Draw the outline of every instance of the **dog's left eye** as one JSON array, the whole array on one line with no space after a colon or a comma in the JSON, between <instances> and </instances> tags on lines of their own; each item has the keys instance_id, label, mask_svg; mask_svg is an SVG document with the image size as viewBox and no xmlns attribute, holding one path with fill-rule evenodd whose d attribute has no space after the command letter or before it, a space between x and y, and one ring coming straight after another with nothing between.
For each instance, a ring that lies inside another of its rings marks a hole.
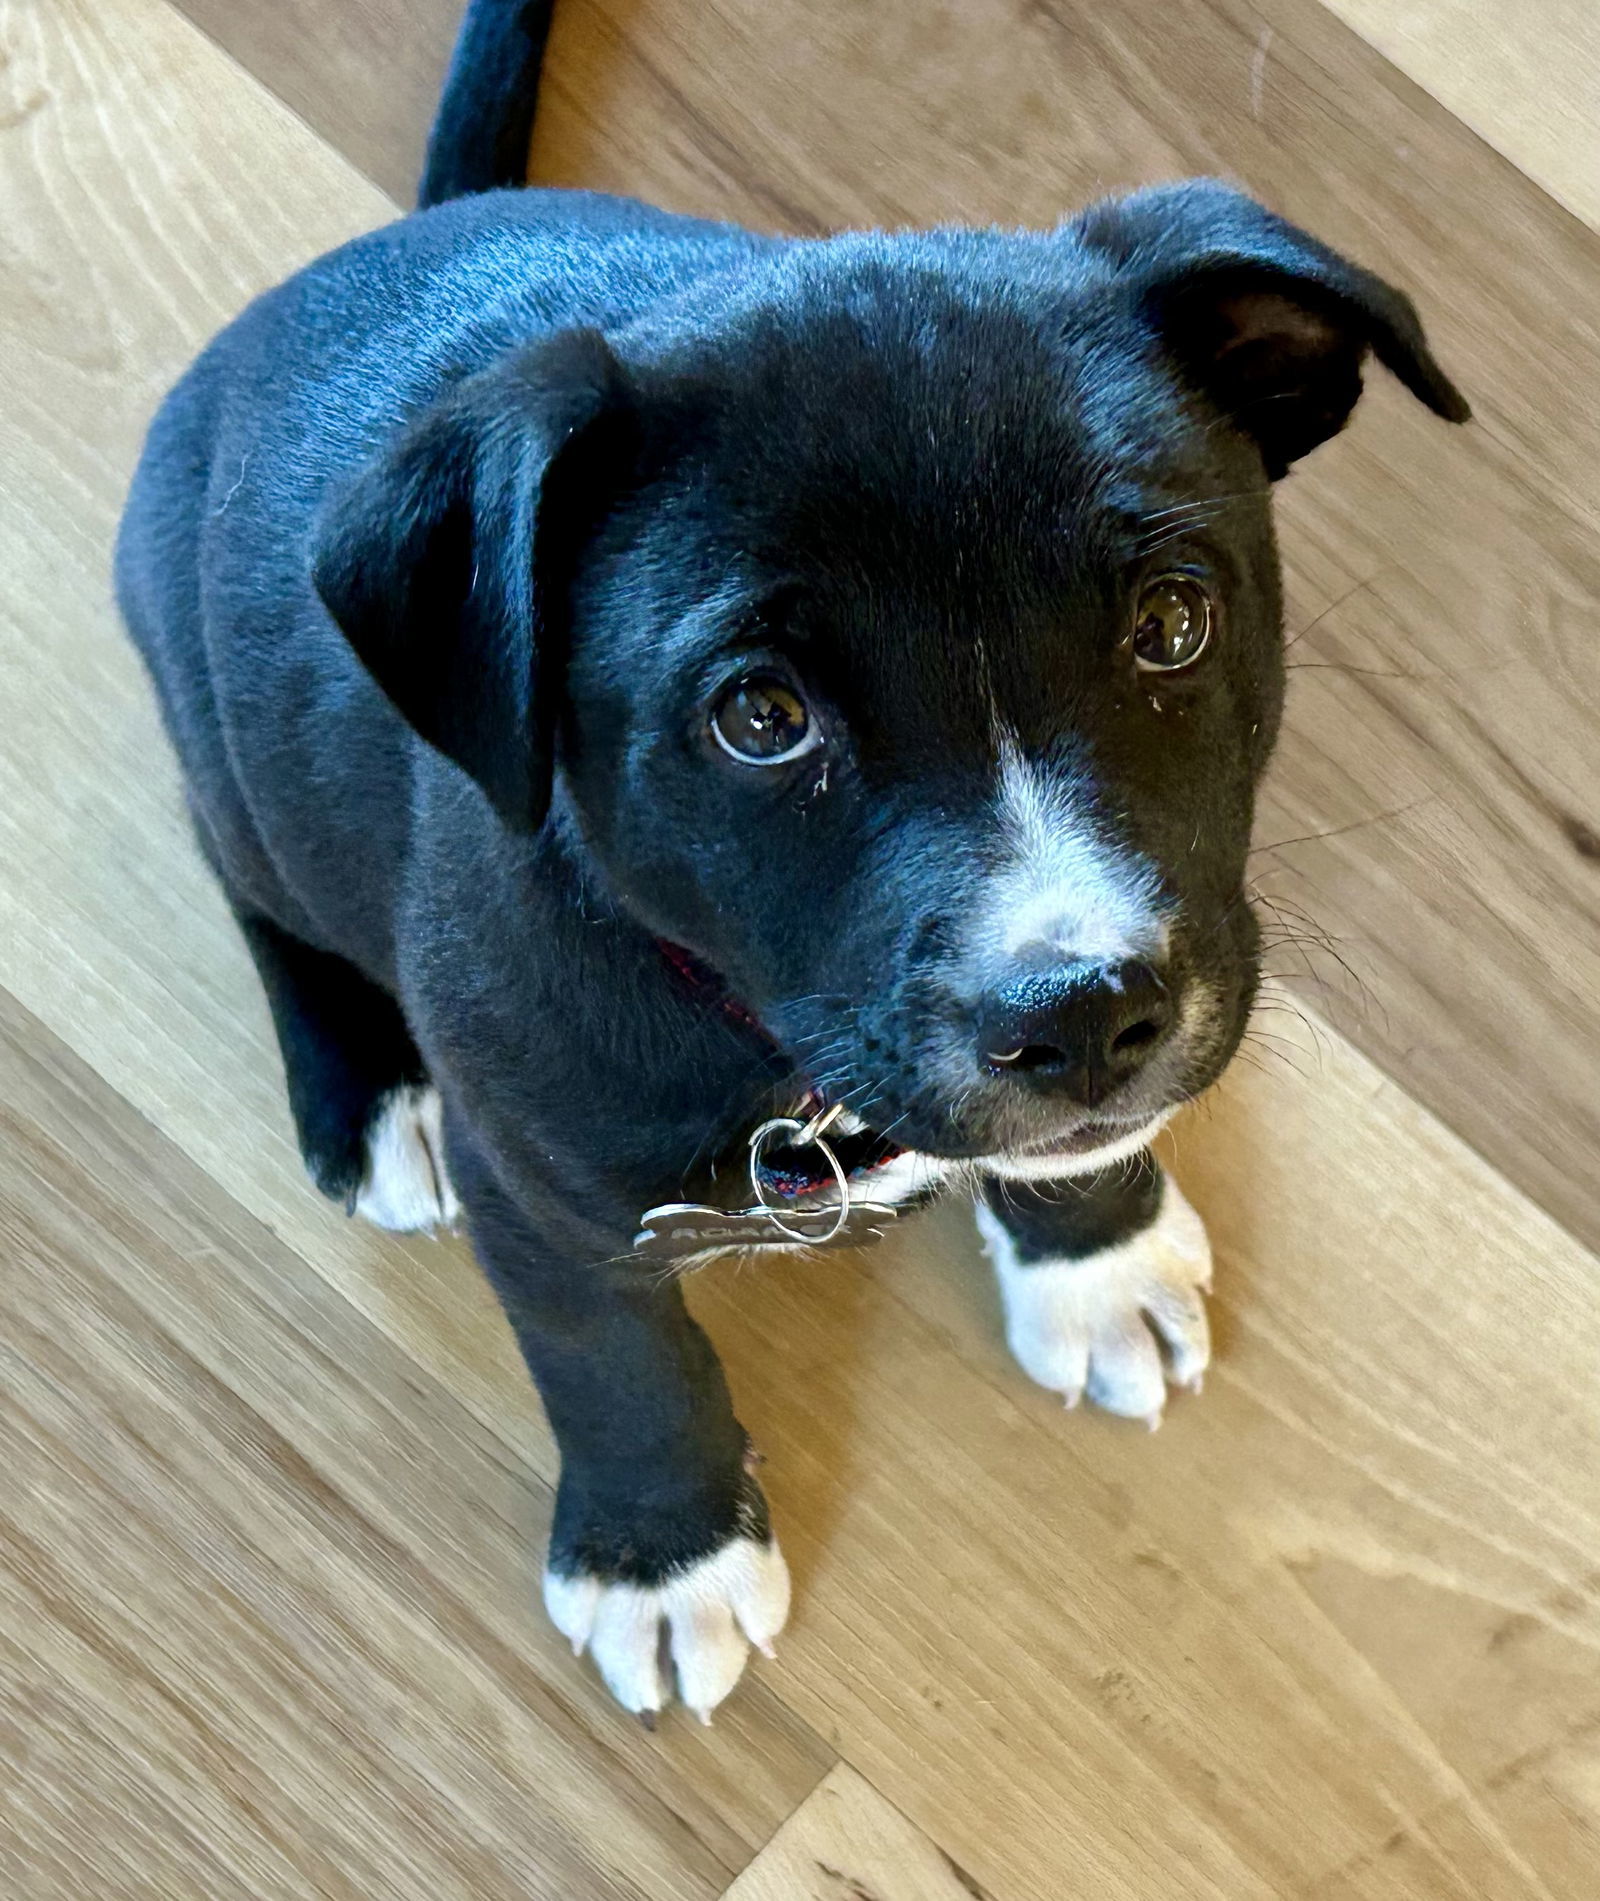
<instances>
[{"instance_id":1,"label":"dog's left eye","mask_svg":"<svg viewBox=\"0 0 1600 1901\"><path fill-rule=\"evenodd\" d=\"M1174 672L1192 665L1209 645L1214 619L1211 598L1198 581L1185 573L1169 573L1145 582L1136 605L1131 643L1136 665L1140 671Z\"/></svg>"},{"instance_id":2,"label":"dog's left eye","mask_svg":"<svg viewBox=\"0 0 1600 1901\"><path fill-rule=\"evenodd\" d=\"M724 690L713 705L710 724L713 735L723 751L742 763L766 765L786 763L811 750L820 741L820 729L799 693L789 682L775 675L758 673L742 677Z\"/></svg>"}]
</instances>

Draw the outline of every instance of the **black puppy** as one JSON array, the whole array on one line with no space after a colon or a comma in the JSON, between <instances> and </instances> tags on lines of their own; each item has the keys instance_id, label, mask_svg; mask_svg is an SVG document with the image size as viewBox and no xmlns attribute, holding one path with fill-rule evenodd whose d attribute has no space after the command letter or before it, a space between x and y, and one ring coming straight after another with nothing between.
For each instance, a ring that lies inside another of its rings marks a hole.
<instances>
[{"instance_id":1,"label":"black puppy","mask_svg":"<svg viewBox=\"0 0 1600 1901\"><path fill-rule=\"evenodd\" d=\"M1047 1387L1154 1421L1168 1380L1197 1386L1208 1356L1204 1230L1147 1151L1154 1130L1219 1075L1240 1039L1256 983L1256 932L1242 886L1254 791L1278 726L1284 675L1269 483L1347 420L1369 349L1440 416L1466 418L1404 297L1221 184L1191 182L1103 204L1050 232L959 231L782 241L594 195L486 189L520 180L546 14L539 4L481 0L464 25L417 215L349 244L258 301L203 354L157 417L129 502L116 564L122 612L154 675L205 853L228 895L267 986L306 1162L320 1188L391 1228L466 1220L543 1396L563 1460L545 1590L550 1614L632 1711L660 1707L663 1617L683 1699L705 1715L784 1622L789 1585L715 1355L638 1233L659 1252L828 1233L840 1174L881 1209L957 1177L973 1188L1020 1364ZM656 1208L684 1195L736 1211L729 1223Z\"/></svg>"}]
</instances>

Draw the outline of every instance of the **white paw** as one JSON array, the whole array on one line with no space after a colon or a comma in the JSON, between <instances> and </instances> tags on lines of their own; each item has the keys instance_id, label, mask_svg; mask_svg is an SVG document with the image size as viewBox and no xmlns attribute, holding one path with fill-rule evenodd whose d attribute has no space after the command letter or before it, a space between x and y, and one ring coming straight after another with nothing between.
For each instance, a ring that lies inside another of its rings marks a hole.
<instances>
[{"instance_id":1,"label":"white paw","mask_svg":"<svg viewBox=\"0 0 1600 1901\"><path fill-rule=\"evenodd\" d=\"M405 1086L392 1090L384 1100L367 1136L367 1171L353 1211L379 1227L393 1231L429 1231L454 1224L461 1210L445 1167L442 1134L442 1104L436 1088Z\"/></svg>"},{"instance_id":2,"label":"white paw","mask_svg":"<svg viewBox=\"0 0 1600 1901\"><path fill-rule=\"evenodd\" d=\"M981 1236L997 1273L1004 1306L1008 1343L1018 1363L1035 1382L1063 1394L1069 1407L1085 1396L1108 1411L1159 1425L1168 1383L1198 1391L1211 1352L1203 1295L1211 1284L1211 1250L1200 1218L1168 1176L1157 1222L1122 1244L1085 1257L1027 1264L1019 1261L1011 1237L991 1210L980 1203L976 1211Z\"/></svg>"},{"instance_id":3,"label":"white paw","mask_svg":"<svg viewBox=\"0 0 1600 1901\"><path fill-rule=\"evenodd\" d=\"M672 1688L662 1669L661 1625L667 1623L670 1657L682 1701L705 1723L739 1680L750 1643L771 1657L771 1644L787 1619L790 1600L789 1574L777 1545L738 1536L709 1557L653 1587L545 1572L543 1597L550 1618L579 1655L589 1648L609 1689L624 1708L649 1719L668 1702Z\"/></svg>"}]
</instances>

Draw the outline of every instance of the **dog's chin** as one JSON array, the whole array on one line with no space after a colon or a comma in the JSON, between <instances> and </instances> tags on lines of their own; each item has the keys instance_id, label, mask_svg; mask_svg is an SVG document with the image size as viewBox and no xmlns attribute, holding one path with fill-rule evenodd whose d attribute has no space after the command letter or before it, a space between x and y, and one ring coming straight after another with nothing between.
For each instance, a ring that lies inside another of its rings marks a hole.
<instances>
[{"instance_id":1,"label":"dog's chin","mask_svg":"<svg viewBox=\"0 0 1600 1901\"><path fill-rule=\"evenodd\" d=\"M1151 1116L1121 1120L1089 1118L1064 1135L1017 1149L986 1155L978 1164L985 1172L1006 1179L1022 1181L1053 1179L1096 1172L1128 1159L1145 1149L1176 1112L1177 1104Z\"/></svg>"},{"instance_id":2,"label":"dog's chin","mask_svg":"<svg viewBox=\"0 0 1600 1901\"><path fill-rule=\"evenodd\" d=\"M1053 1179L1094 1172L1135 1155L1148 1145L1183 1104L1176 1103L1149 1113L1116 1117L1087 1117L1044 1138L1007 1145L979 1139L961 1142L916 1141L915 1132L902 1126L895 1130L895 1145L919 1153L950 1171L973 1170L1019 1181ZM847 1113L838 1122L839 1131L857 1135L871 1135L859 1118Z\"/></svg>"},{"instance_id":3,"label":"dog's chin","mask_svg":"<svg viewBox=\"0 0 1600 1901\"><path fill-rule=\"evenodd\" d=\"M873 1112L865 1120L894 1146L921 1154L951 1170L978 1168L1021 1180L1093 1171L1139 1151L1185 1105L1216 1080L1209 1066L1198 1074L1168 1074L1092 1108L998 1088L981 1093L971 1089L951 1100L927 1096L907 1106L894 1102L886 1090L872 1092Z\"/></svg>"}]
</instances>

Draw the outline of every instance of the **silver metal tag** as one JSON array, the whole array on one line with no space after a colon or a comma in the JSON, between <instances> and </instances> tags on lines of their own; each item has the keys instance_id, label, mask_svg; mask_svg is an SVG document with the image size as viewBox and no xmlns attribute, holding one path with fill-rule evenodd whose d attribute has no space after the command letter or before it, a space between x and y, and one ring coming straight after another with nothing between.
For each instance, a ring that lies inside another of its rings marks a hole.
<instances>
[{"instance_id":1,"label":"silver metal tag","mask_svg":"<svg viewBox=\"0 0 1600 1901\"><path fill-rule=\"evenodd\" d=\"M894 1205L855 1201L846 1224L837 1224L834 1207L816 1211L823 1217L813 1239L798 1225L778 1226L765 1205L743 1210L721 1210L707 1205L688 1203L663 1204L644 1213L632 1246L636 1253L655 1259L672 1259L716 1249L861 1247L880 1239L887 1225L898 1217L900 1210Z\"/></svg>"},{"instance_id":2,"label":"silver metal tag","mask_svg":"<svg viewBox=\"0 0 1600 1901\"><path fill-rule=\"evenodd\" d=\"M837 1104L805 1122L793 1117L774 1118L755 1129L748 1141L748 1174L755 1205L732 1211L694 1203L665 1203L644 1212L633 1250L653 1258L673 1259L715 1249L865 1246L878 1239L900 1211L893 1205L852 1198L848 1177L823 1135L843 1110ZM816 1147L832 1172L838 1199L820 1206L771 1201L759 1166L765 1150L781 1137L791 1147Z\"/></svg>"}]
</instances>

